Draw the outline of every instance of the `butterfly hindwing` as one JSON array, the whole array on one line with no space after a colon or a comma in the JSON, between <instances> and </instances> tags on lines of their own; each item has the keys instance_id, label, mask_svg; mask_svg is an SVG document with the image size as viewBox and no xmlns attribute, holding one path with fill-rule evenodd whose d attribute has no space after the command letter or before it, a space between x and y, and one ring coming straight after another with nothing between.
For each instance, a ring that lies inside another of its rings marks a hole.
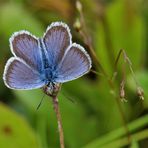
<instances>
[{"instance_id":1,"label":"butterfly hindwing","mask_svg":"<svg viewBox=\"0 0 148 148\"><path fill-rule=\"evenodd\" d=\"M15 57L13 57L8 60L6 65L5 68L3 78L5 83L9 88L14 89L33 89L42 87L44 85L44 81L41 78L39 73L38 73L30 67L20 59Z\"/></svg>"},{"instance_id":2,"label":"butterfly hindwing","mask_svg":"<svg viewBox=\"0 0 148 148\"><path fill-rule=\"evenodd\" d=\"M75 43L73 43L67 50L60 64L59 63L58 72L58 76L56 80L56 82L62 83L65 82L73 80L79 77L80 77L88 72L90 72L89 71L91 67L91 61L90 57L84 49L83 47Z\"/></svg>"}]
</instances>

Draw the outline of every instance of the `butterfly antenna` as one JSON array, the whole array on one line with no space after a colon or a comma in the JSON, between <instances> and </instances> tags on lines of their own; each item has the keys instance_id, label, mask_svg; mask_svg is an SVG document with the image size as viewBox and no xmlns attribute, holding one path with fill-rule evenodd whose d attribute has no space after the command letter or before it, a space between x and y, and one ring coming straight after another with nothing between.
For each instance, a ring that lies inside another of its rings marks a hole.
<instances>
[{"instance_id":1,"label":"butterfly antenna","mask_svg":"<svg viewBox=\"0 0 148 148\"><path fill-rule=\"evenodd\" d=\"M66 91L62 91L60 92L64 95L62 96L66 96L64 97L73 103L76 103L76 101L68 96L65 92Z\"/></svg>"},{"instance_id":2,"label":"butterfly antenna","mask_svg":"<svg viewBox=\"0 0 148 148\"><path fill-rule=\"evenodd\" d=\"M105 76L101 73L91 69L90 72L91 72L95 74L101 76Z\"/></svg>"},{"instance_id":3,"label":"butterfly antenna","mask_svg":"<svg viewBox=\"0 0 148 148\"><path fill-rule=\"evenodd\" d=\"M42 103L45 96L45 93L42 97L42 98L36 109L37 111L39 109Z\"/></svg>"}]
</instances>

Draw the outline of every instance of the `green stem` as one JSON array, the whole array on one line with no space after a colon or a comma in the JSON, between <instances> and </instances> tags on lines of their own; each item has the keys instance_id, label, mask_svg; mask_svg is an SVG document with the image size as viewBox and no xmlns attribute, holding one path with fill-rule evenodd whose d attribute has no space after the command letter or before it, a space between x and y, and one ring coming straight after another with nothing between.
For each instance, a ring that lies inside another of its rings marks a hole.
<instances>
[{"instance_id":1,"label":"green stem","mask_svg":"<svg viewBox=\"0 0 148 148\"><path fill-rule=\"evenodd\" d=\"M128 145L126 138L126 137L119 139L110 143L103 146L100 147L102 148L118 148L123 147ZM148 138L148 130L147 129L142 131L135 133L137 134L132 134L131 136L133 140L133 142L136 141L138 141Z\"/></svg>"},{"instance_id":2,"label":"green stem","mask_svg":"<svg viewBox=\"0 0 148 148\"><path fill-rule=\"evenodd\" d=\"M103 136L98 138L92 142L85 146L85 148L96 147L100 147L119 138L120 137L125 136L126 132L125 131L125 127L122 127L118 129L107 134ZM146 115L142 117L133 122L128 124L127 126L129 130L129 132L134 132L139 129L147 125L148 121L148 115ZM126 141L128 142L127 139Z\"/></svg>"}]
</instances>

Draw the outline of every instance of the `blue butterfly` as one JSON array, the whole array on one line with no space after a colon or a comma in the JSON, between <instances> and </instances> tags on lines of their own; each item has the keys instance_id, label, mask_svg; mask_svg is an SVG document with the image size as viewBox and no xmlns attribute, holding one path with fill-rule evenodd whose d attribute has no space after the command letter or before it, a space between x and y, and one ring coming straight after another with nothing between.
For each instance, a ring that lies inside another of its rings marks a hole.
<instances>
[{"instance_id":1,"label":"blue butterfly","mask_svg":"<svg viewBox=\"0 0 148 148\"><path fill-rule=\"evenodd\" d=\"M10 58L7 62L5 67L3 76L4 82L6 86L12 89L23 89L27 90L39 88L43 88L47 91L49 91L49 94L53 92L54 86L58 85L62 83L76 79L89 72L91 67L91 58L80 44L72 43L72 38L69 27L65 23L59 22L53 22L47 29L45 33L42 38L38 38L33 35L27 31L23 31L15 32L10 39L10 47L11 51L14 56Z\"/></svg>"}]
</instances>

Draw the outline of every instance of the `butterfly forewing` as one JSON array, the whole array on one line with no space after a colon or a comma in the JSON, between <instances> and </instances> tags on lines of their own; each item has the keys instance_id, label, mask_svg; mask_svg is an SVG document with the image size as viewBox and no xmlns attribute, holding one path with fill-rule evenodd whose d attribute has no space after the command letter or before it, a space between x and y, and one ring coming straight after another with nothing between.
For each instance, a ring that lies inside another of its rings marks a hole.
<instances>
[{"instance_id":1,"label":"butterfly forewing","mask_svg":"<svg viewBox=\"0 0 148 148\"><path fill-rule=\"evenodd\" d=\"M47 29L46 33L44 35L43 40L45 47L47 51L49 62L52 65L57 65L61 60L65 52L65 51L71 43L71 36L70 31L67 25L63 23L57 22L56 23L52 23Z\"/></svg>"},{"instance_id":2,"label":"butterfly forewing","mask_svg":"<svg viewBox=\"0 0 148 148\"><path fill-rule=\"evenodd\" d=\"M10 41L11 49L14 55L22 59L23 60L30 66L37 71L41 71L43 67L41 52L40 45L39 47L39 42L37 38L29 33L30 32L24 31L19 31L21 32L14 33L10 39Z\"/></svg>"}]
</instances>

